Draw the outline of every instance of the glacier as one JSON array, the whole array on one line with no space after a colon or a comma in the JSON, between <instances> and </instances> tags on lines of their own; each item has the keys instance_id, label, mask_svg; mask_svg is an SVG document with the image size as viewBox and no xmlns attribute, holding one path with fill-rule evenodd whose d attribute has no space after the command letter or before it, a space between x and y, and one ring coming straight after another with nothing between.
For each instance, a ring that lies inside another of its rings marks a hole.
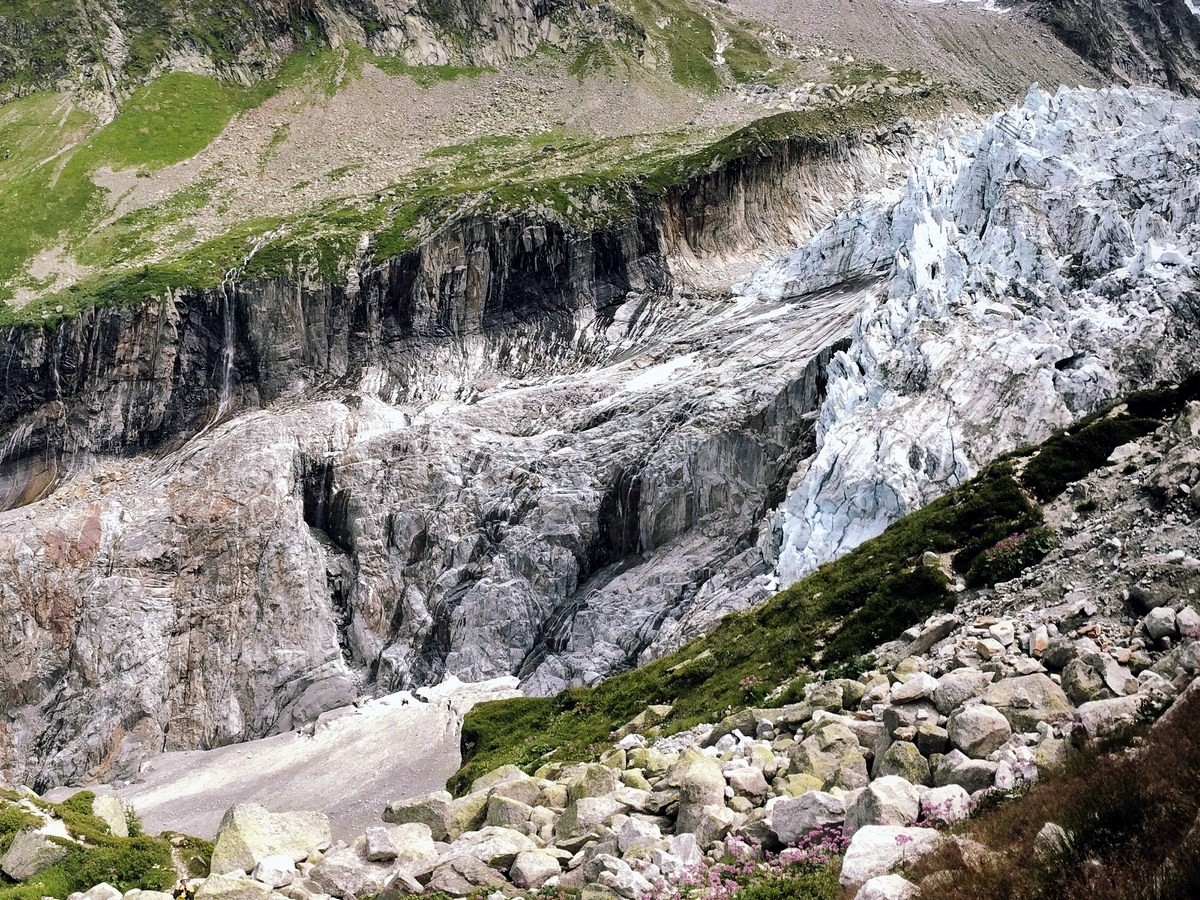
<instances>
[{"instance_id":1,"label":"glacier","mask_svg":"<svg viewBox=\"0 0 1200 900\"><path fill-rule=\"evenodd\" d=\"M1128 391L1180 378L1194 370L1197 321L1196 261L1200 256L1200 104L1154 89L1060 89L1053 94L1034 86L1022 105L993 116L983 127L949 134L919 159L902 188L878 192L856 204L800 249L758 270L734 290L761 299L788 300L852 277L881 276L886 290L871 294L852 326L851 346L831 361L827 396L819 411L816 454L798 467L777 517L779 583L787 584L882 532L888 524L973 476L997 454L1041 439Z\"/></svg>"}]
</instances>

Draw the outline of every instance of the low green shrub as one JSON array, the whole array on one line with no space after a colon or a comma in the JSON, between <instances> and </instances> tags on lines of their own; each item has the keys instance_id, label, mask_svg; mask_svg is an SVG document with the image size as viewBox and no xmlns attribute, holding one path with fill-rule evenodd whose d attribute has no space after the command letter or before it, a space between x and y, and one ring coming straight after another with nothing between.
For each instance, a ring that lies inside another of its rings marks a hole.
<instances>
[{"instance_id":1,"label":"low green shrub","mask_svg":"<svg viewBox=\"0 0 1200 900\"><path fill-rule=\"evenodd\" d=\"M15 836L22 831L38 824L38 819L23 809L0 800L0 854L6 853Z\"/></svg>"},{"instance_id":2,"label":"low green shrub","mask_svg":"<svg viewBox=\"0 0 1200 900\"><path fill-rule=\"evenodd\" d=\"M979 554L971 566L966 579L967 584L972 587L990 585L1011 580L1030 567L1038 563L1053 549L1059 545L1059 540L1054 530L1044 525L1033 529L1013 534L996 543L993 547Z\"/></svg>"},{"instance_id":3,"label":"low green shrub","mask_svg":"<svg viewBox=\"0 0 1200 900\"><path fill-rule=\"evenodd\" d=\"M123 892L134 889L163 891L169 889L176 877L169 845L166 840L139 834L126 838L114 836L106 823L93 814L94 793L82 790L58 805L34 800L51 813L61 818L72 836L83 844L70 844L68 856L59 863L18 884L0 887L0 900L40 900L44 897L63 898L76 891L85 891L104 881ZM5 831L6 811L0 808L0 839ZM38 824L33 816L26 813L21 828Z\"/></svg>"}]
</instances>

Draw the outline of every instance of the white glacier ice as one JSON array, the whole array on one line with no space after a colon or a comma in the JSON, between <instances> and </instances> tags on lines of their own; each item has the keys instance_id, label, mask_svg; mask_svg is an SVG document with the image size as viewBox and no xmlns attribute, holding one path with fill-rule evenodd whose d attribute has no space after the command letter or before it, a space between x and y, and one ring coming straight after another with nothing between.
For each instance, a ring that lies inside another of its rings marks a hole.
<instances>
[{"instance_id":1,"label":"white glacier ice","mask_svg":"<svg viewBox=\"0 0 1200 900\"><path fill-rule=\"evenodd\" d=\"M1194 368L1198 300L1193 262L1200 257L1200 104L1146 89L1060 90L1053 96L1035 87L1022 105L994 117L978 131L948 136L917 163L904 187L860 202L796 252L763 268L737 289L743 294L776 300L794 298L853 277L884 279L885 286L854 323L851 348L834 359L819 424L818 452L795 477L781 512L780 582L786 584L881 532L891 522L964 481L998 453L1039 439L1130 389L1178 377Z\"/></svg>"}]
</instances>

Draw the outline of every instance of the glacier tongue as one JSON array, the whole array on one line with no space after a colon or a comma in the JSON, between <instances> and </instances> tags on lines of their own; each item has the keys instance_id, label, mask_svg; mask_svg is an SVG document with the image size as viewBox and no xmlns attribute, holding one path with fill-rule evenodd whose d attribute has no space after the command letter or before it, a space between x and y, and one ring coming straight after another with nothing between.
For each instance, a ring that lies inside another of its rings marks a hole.
<instances>
[{"instance_id":1,"label":"glacier tongue","mask_svg":"<svg viewBox=\"0 0 1200 900\"><path fill-rule=\"evenodd\" d=\"M891 522L972 476L988 459L1016 446L1035 441L1131 389L1178 377L1194 368L1197 303L1194 261L1200 257L1200 104L1153 90L1060 90L1052 96L1035 87L1022 105L996 116L977 131L948 136L917 163L904 187L863 200L794 253L763 268L736 289L748 295L784 300L856 276L884 272L889 286L856 318L849 350L834 357L819 421L817 454L796 473L780 514L783 537L778 568L785 584L879 533Z\"/></svg>"}]
</instances>

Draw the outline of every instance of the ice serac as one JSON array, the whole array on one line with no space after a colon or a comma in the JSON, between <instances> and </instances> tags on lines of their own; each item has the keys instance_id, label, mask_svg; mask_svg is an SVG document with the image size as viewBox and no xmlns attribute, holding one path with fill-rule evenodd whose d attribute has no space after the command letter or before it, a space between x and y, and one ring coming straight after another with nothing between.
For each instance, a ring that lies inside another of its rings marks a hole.
<instances>
[{"instance_id":1,"label":"ice serac","mask_svg":"<svg viewBox=\"0 0 1200 900\"><path fill-rule=\"evenodd\" d=\"M76 778L134 778L146 757L165 751L207 749L290 730L359 696L435 683L451 673L471 680L518 673L531 691L552 691L627 667L706 616L763 598L772 583L763 523L812 440L826 366L875 283L868 280L781 303L677 289L680 268L809 235L831 217L833 202L908 170L915 135L901 127L829 140L775 141L641 205L632 216L584 232L541 215L470 216L450 223L412 252L355 269L345 285L232 279L219 291L184 291L142 306L94 309L44 328L12 329L0 347L0 766L10 780L44 787Z\"/></svg>"},{"instance_id":2,"label":"ice serac","mask_svg":"<svg viewBox=\"0 0 1200 900\"><path fill-rule=\"evenodd\" d=\"M739 289L754 296L782 300L849 278L883 272L888 287L855 320L850 348L834 357L819 420L817 454L799 468L782 509L781 579L789 582L884 530L887 524L975 474L982 464L1008 449L1036 441L1127 391L1182 377L1194 370L1199 306L1194 266L1200 258L1200 105L1150 89L1062 90L1052 95L1034 88L1022 106L995 116L984 128L949 137L919 160L903 189L876 195L831 224L802 249L760 271Z\"/></svg>"}]
</instances>

